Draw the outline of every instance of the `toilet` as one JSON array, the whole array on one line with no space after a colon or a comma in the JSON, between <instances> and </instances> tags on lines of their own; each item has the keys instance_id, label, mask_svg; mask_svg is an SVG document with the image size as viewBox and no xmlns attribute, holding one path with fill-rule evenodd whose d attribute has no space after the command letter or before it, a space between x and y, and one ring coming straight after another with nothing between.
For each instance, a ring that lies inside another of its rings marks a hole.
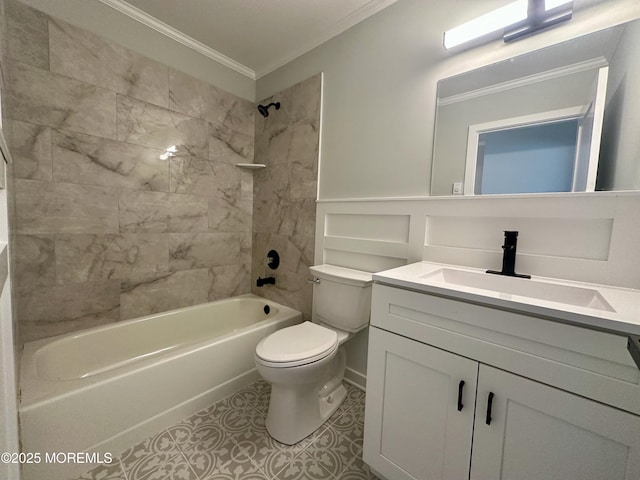
<instances>
[{"instance_id":1,"label":"toilet","mask_svg":"<svg viewBox=\"0 0 640 480\"><path fill-rule=\"evenodd\" d=\"M314 281L312 320L276 331L260 341L256 348L255 357L256 368L263 379L272 385L271 396L266 422L267 431L277 441L290 445L297 443L318 429L337 409L346 397L346 390L342 382L346 364L346 353L342 345L357 332L367 327L370 315L372 273L330 265L310 266Z\"/></svg>"}]
</instances>

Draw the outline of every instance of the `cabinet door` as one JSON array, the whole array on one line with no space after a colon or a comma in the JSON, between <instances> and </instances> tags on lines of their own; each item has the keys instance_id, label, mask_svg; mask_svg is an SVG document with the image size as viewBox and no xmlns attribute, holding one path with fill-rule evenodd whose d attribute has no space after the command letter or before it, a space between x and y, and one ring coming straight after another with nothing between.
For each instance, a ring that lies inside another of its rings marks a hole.
<instances>
[{"instance_id":1,"label":"cabinet door","mask_svg":"<svg viewBox=\"0 0 640 480\"><path fill-rule=\"evenodd\" d=\"M468 478L478 363L474 361L371 327L369 340L368 375L365 417L364 461L385 477L395 480L405 479L446 480ZM459 410L459 390L461 393Z\"/></svg>"},{"instance_id":2,"label":"cabinet door","mask_svg":"<svg viewBox=\"0 0 640 480\"><path fill-rule=\"evenodd\" d=\"M499 479L508 480L637 480L640 476L640 417L497 369L481 365L479 370L476 414L470 479L475 480ZM488 414L489 393L493 393L489 424Z\"/></svg>"}]
</instances>

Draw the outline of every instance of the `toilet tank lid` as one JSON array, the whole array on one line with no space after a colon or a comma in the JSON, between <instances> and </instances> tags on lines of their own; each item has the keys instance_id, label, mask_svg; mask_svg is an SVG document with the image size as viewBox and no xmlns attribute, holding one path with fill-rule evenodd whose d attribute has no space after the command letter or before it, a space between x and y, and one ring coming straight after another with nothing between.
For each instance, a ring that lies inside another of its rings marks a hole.
<instances>
[{"instance_id":1,"label":"toilet tank lid","mask_svg":"<svg viewBox=\"0 0 640 480\"><path fill-rule=\"evenodd\" d=\"M322 279L326 279L349 284L361 286L367 286L373 283L373 273L353 269L326 264L322 265L312 266L310 268L311 273L316 277Z\"/></svg>"}]
</instances>

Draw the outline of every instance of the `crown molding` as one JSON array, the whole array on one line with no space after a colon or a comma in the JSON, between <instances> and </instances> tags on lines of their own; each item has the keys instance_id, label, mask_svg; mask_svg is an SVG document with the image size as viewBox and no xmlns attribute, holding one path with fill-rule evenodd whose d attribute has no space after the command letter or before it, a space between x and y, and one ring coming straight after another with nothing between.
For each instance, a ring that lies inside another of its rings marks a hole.
<instances>
[{"instance_id":1,"label":"crown molding","mask_svg":"<svg viewBox=\"0 0 640 480\"><path fill-rule=\"evenodd\" d=\"M294 53L284 56L279 59L256 71L256 78L259 79L265 76L304 54L310 51L343 32L377 13L398 1L399 0L371 0L371 1L345 17L334 26L307 42L303 42L300 48L296 49Z\"/></svg>"},{"instance_id":2,"label":"crown molding","mask_svg":"<svg viewBox=\"0 0 640 480\"><path fill-rule=\"evenodd\" d=\"M131 5L123 0L98 0L102 3L137 21L179 43L229 68L253 80L257 79L255 71L243 65L172 27L159 20L145 12Z\"/></svg>"},{"instance_id":3,"label":"crown molding","mask_svg":"<svg viewBox=\"0 0 640 480\"><path fill-rule=\"evenodd\" d=\"M399 0L372 0L344 18L331 28L309 41L304 43L291 54L284 56L261 69L257 72L183 33L123 0L98 0L106 5L185 46L253 80L259 79L311 50L398 1Z\"/></svg>"},{"instance_id":4,"label":"crown molding","mask_svg":"<svg viewBox=\"0 0 640 480\"><path fill-rule=\"evenodd\" d=\"M492 85L475 90L437 99L437 106L444 106L457 103L492 94L549 80L572 74L603 67L608 65L607 60L603 57L598 57L586 61L563 67L561 67L547 71Z\"/></svg>"}]
</instances>

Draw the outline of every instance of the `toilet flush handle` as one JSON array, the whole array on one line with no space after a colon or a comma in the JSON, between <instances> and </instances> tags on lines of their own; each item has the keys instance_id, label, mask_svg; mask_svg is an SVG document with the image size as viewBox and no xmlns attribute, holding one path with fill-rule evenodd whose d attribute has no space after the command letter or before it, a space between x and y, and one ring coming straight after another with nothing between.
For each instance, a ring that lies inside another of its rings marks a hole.
<instances>
[{"instance_id":1,"label":"toilet flush handle","mask_svg":"<svg viewBox=\"0 0 640 480\"><path fill-rule=\"evenodd\" d=\"M316 278L312 279L307 279L306 281L309 283L318 284L320 283L320 279L319 278Z\"/></svg>"}]
</instances>

